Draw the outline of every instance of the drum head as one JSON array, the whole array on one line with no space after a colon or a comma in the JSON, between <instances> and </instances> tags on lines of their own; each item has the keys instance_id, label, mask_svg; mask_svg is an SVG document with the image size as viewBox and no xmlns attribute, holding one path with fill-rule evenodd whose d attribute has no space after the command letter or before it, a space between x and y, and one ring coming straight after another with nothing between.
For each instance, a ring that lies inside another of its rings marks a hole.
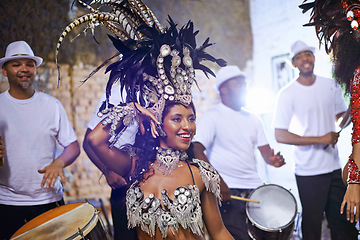
<instances>
[{"instance_id":1,"label":"drum head","mask_svg":"<svg viewBox=\"0 0 360 240\"><path fill-rule=\"evenodd\" d=\"M13 235L11 239L35 239L39 240L44 239L59 239L63 240L68 238L75 239L81 239L81 237L72 237L73 235L77 233L79 228L83 231L83 235L86 235L95 226L99 216L95 213L95 209L90 203L73 203L62 206L56 208L44 213L28 222Z\"/></svg>"},{"instance_id":2,"label":"drum head","mask_svg":"<svg viewBox=\"0 0 360 240\"><path fill-rule=\"evenodd\" d=\"M251 223L260 229L267 231L277 231L280 229L286 228L288 225L292 223L296 216L297 210L297 205L296 201L294 197L289 191L282 187L274 184L270 184L261 186L253 191L249 196L250 199L260 201L260 203L247 202L246 207L246 213Z\"/></svg>"}]
</instances>

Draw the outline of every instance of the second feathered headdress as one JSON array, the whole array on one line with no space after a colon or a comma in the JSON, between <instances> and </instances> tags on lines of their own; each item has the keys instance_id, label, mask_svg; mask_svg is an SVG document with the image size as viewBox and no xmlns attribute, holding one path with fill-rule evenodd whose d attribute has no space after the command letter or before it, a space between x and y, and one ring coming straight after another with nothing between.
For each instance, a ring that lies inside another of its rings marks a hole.
<instances>
[{"instance_id":1,"label":"second feathered headdress","mask_svg":"<svg viewBox=\"0 0 360 240\"><path fill-rule=\"evenodd\" d=\"M317 0L310 2L306 0L299 7L303 9L303 13L312 9L310 21L305 26L315 26L317 36L320 42L324 44L327 53L332 54L334 65L334 70L335 78L341 83L345 83L347 90L349 90L350 80L355 70L360 64L360 12L360 4L359 0Z\"/></svg>"}]
</instances>

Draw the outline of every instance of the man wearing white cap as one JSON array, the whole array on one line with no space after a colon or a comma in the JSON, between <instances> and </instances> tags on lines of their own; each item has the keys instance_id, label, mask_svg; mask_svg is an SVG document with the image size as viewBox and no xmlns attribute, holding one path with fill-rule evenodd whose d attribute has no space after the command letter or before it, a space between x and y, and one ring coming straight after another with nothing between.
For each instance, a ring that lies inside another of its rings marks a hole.
<instances>
[{"instance_id":1,"label":"man wearing white cap","mask_svg":"<svg viewBox=\"0 0 360 240\"><path fill-rule=\"evenodd\" d=\"M245 102L246 90L247 86L245 74L236 66L228 66L223 68L217 73L216 84L216 88L219 92L221 99L221 103L210 109L202 115L197 123L197 131L194 140L194 149L196 156L201 159L205 159L204 152L205 151L210 162L219 173L223 180L221 186L222 195L224 202L220 209L224 224L234 238L243 240L250 239L247 231L246 220L245 202L237 200L230 199L230 195L245 197L254 189L261 185L262 182L257 173L255 153L254 149L258 148L266 162L278 168L284 164L283 156L279 153L275 155L274 150L270 148L263 127L261 120L255 115L243 109Z\"/></svg>"},{"instance_id":2,"label":"man wearing white cap","mask_svg":"<svg viewBox=\"0 0 360 240\"><path fill-rule=\"evenodd\" d=\"M302 207L302 229L303 239L310 240L314 239L321 240L321 229L323 214L325 212L330 227L332 240L357 239L357 231L353 224L347 221L345 215L340 215L340 206L346 189L342 180L338 152L336 145L339 135L335 130L335 123L347 110L347 106L343 97L341 89L334 80L315 75L313 71L315 62L314 49L301 41L296 41L291 47L293 66L299 69L299 77L280 90L274 119L275 135L277 142L294 145L295 174ZM343 123L347 120L344 116Z\"/></svg>"},{"instance_id":3,"label":"man wearing white cap","mask_svg":"<svg viewBox=\"0 0 360 240\"><path fill-rule=\"evenodd\" d=\"M64 204L61 184L59 178L65 181L62 169L74 161L80 153L79 145L74 131L60 102L47 94L36 91L33 86L37 68L41 65L43 59L34 55L33 51L25 41L17 41L9 44L4 57L0 59L0 65L3 74L8 80L10 89L0 94L0 157L2 161L0 168L0 210L1 214L0 221L0 239L9 239L17 229L33 218L55 207L59 204ZM55 159L56 141L65 148L63 152Z\"/></svg>"}]
</instances>

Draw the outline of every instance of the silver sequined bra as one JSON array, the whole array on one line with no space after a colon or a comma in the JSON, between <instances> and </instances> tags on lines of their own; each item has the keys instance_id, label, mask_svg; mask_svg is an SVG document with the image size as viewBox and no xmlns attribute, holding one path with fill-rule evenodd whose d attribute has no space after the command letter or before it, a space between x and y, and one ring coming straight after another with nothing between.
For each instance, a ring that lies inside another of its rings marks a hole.
<instances>
[{"instance_id":1,"label":"silver sequined bra","mask_svg":"<svg viewBox=\"0 0 360 240\"><path fill-rule=\"evenodd\" d=\"M158 226L163 238L167 237L169 228L174 235L180 226L184 229L188 229L193 233L197 235L203 235L203 227L202 214L199 190L196 184L190 185L189 183L187 187L181 186L175 189L174 193L175 199L172 200L165 189L161 192L161 196L164 207L162 207L160 198L156 198L152 192L149 196L145 197L141 188L137 186L138 182L134 182L127 191L126 200L128 223L128 228L139 227L152 237L154 237L156 225ZM220 192L220 179L215 169L209 164L203 161L194 158L190 164L198 167L203 182L207 191L211 191L216 197L219 202L221 201Z\"/></svg>"}]
</instances>

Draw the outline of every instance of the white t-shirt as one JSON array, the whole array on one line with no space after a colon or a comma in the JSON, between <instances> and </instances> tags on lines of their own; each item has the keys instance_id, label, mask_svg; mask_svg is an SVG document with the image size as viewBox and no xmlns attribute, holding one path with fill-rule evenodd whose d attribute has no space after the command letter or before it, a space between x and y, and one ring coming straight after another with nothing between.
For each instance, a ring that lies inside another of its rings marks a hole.
<instances>
[{"instance_id":1,"label":"white t-shirt","mask_svg":"<svg viewBox=\"0 0 360 240\"><path fill-rule=\"evenodd\" d=\"M203 114L197 123L197 130L193 142L200 142L206 149L207 156L210 162L219 173L229 188L237 188L252 189L258 187L262 182L257 172L255 152L257 147L267 145L268 143L261 120L255 115L244 110L239 111L235 111L220 103Z\"/></svg>"},{"instance_id":2,"label":"white t-shirt","mask_svg":"<svg viewBox=\"0 0 360 240\"><path fill-rule=\"evenodd\" d=\"M321 136L335 130L335 120L336 115L347 110L347 107L341 89L335 80L317 76L315 82L310 86L305 86L294 80L287 85L279 92L274 120L274 127L278 129L284 129L301 136ZM328 173L340 168L338 152L337 148L328 147L324 151L324 145L307 145L303 146L294 146L295 172L298 175L307 176Z\"/></svg>"},{"instance_id":3,"label":"white t-shirt","mask_svg":"<svg viewBox=\"0 0 360 240\"><path fill-rule=\"evenodd\" d=\"M2 136L5 147L4 167L0 167L0 204L13 205L34 205L45 204L58 201L62 198L62 186L58 177L54 188L41 188L41 182L44 175L37 172L54 161L55 157L56 147L56 142L65 147L77 140L75 133L60 102L55 98L44 93L35 91L35 94L31 98L24 100L15 99L6 91L0 95L0 136Z\"/></svg>"},{"instance_id":4,"label":"white t-shirt","mask_svg":"<svg viewBox=\"0 0 360 240\"><path fill-rule=\"evenodd\" d=\"M136 134L138 130L138 125L135 121L134 123L127 127L127 128L123 133L119 139L117 141L114 146L118 148L125 144L133 144L135 141ZM98 112L101 105L106 98L106 94L104 93L99 99L95 108L93 115L88 124L88 128L92 130L97 126L99 122L107 116L108 115L105 115L100 118L97 115ZM111 93L109 100L110 103L114 105L125 102L126 94L125 90L121 96L120 91L120 85L118 84L112 88Z\"/></svg>"}]
</instances>

